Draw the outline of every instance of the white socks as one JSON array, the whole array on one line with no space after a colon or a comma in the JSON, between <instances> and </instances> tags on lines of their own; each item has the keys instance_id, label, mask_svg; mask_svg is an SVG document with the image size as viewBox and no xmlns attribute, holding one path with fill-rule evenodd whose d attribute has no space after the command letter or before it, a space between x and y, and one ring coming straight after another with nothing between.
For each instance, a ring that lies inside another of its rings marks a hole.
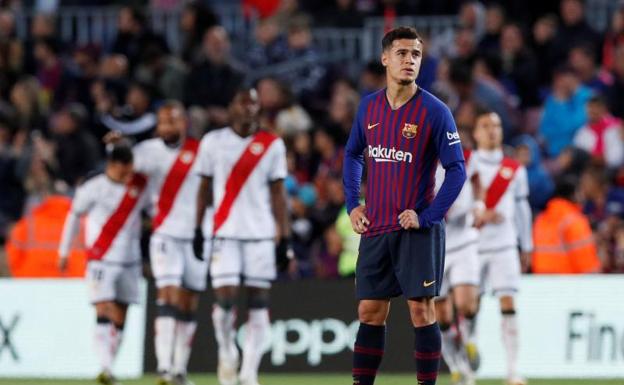
<instances>
[{"instance_id":1,"label":"white socks","mask_svg":"<svg viewBox=\"0 0 624 385\"><path fill-rule=\"evenodd\" d=\"M243 347L243 358L239 378L243 384L248 383L254 384L257 383L258 370L263 353L265 339L269 333L270 329L270 322L268 309L264 308L260 309L249 309L249 318L247 323Z\"/></svg>"},{"instance_id":2,"label":"white socks","mask_svg":"<svg viewBox=\"0 0 624 385\"><path fill-rule=\"evenodd\" d=\"M116 352L113 346L113 334L117 334L115 328L109 319L102 318L98 318L95 328L95 347L100 361L100 365L103 372L110 373L111 371L115 353Z\"/></svg>"},{"instance_id":3,"label":"white socks","mask_svg":"<svg viewBox=\"0 0 624 385\"><path fill-rule=\"evenodd\" d=\"M239 356L235 341L236 333L235 325L236 317L236 311L234 307L227 310L216 304L213 308L212 317L215 334L215 338L218 344L218 352L220 360L225 360L232 364L237 361Z\"/></svg>"},{"instance_id":4,"label":"white socks","mask_svg":"<svg viewBox=\"0 0 624 385\"><path fill-rule=\"evenodd\" d=\"M173 315L165 315L163 314L156 317L155 322L155 347L157 362L157 368L158 372L164 372L168 373L172 370L176 323L176 320Z\"/></svg>"},{"instance_id":5,"label":"white socks","mask_svg":"<svg viewBox=\"0 0 624 385\"><path fill-rule=\"evenodd\" d=\"M186 374L188 362L189 360L192 348L192 344L197 326L197 322L190 317L192 319L181 320L177 320L175 331L176 335L175 340L175 344L173 358L173 370L174 374Z\"/></svg>"},{"instance_id":6,"label":"white socks","mask_svg":"<svg viewBox=\"0 0 624 385\"><path fill-rule=\"evenodd\" d=\"M515 379L519 378L517 369L518 351L518 336L517 319L515 313L503 313L501 326L502 328L502 338L506 354L508 373L508 379Z\"/></svg>"},{"instance_id":7,"label":"white socks","mask_svg":"<svg viewBox=\"0 0 624 385\"><path fill-rule=\"evenodd\" d=\"M441 349L444 360L449 368L450 372L457 372L459 371L457 359L457 350L455 344L455 340L457 336L457 333L455 328L449 326L445 331L441 331L442 337L442 349Z\"/></svg>"}]
</instances>

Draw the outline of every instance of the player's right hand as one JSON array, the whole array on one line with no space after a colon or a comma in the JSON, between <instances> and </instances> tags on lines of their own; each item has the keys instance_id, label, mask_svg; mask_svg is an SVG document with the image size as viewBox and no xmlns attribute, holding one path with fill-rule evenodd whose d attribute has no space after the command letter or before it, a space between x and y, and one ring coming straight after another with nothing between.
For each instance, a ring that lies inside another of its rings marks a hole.
<instances>
[{"instance_id":1,"label":"player's right hand","mask_svg":"<svg viewBox=\"0 0 624 385\"><path fill-rule=\"evenodd\" d=\"M203 260L204 237L201 227L196 227L195 232L193 240L193 249L195 258L201 261L203 261Z\"/></svg>"},{"instance_id":2,"label":"player's right hand","mask_svg":"<svg viewBox=\"0 0 624 385\"><path fill-rule=\"evenodd\" d=\"M370 222L366 216L366 208L364 205L360 205L352 210L350 214L350 218L353 230L357 233L361 234L367 231L370 224Z\"/></svg>"},{"instance_id":3,"label":"player's right hand","mask_svg":"<svg viewBox=\"0 0 624 385\"><path fill-rule=\"evenodd\" d=\"M504 218L501 214L491 209L489 209L482 212L481 215L477 215L475 218L474 227L478 228L478 229L490 223L494 223L497 224L502 222Z\"/></svg>"}]
</instances>

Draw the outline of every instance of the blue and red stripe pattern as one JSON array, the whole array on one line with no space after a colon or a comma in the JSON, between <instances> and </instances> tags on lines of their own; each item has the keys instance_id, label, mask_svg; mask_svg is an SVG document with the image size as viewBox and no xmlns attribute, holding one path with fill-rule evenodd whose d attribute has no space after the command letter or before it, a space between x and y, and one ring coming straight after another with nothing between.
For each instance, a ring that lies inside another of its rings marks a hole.
<instances>
[{"instance_id":1,"label":"blue and red stripe pattern","mask_svg":"<svg viewBox=\"0 0 624 385\"><path fill-rule=\"evenodd\" d=\"M385 89L369 95L362 100L346 146L343 178L348 212L359 205L361 179L365 165L367 169L367 176L365 196L367 217L372 222L364 236L373 236L399 230L398 215L406 209L413 209L418 213L421 227L428 227L441 221L463 186L465 178L463 153L453 118L447 107L432 94L419 88L413 97L400 108L393 110L387 100ZM434 199L435 171L439 160L448 173L438 195Z\"/></svg>"},{"instance_id":2,"label":"blue and red stripe pattern","mask_svg":"<svg viewBox=\"0 0 624 385\"><path fill-rule=\"evenodd\" d=\"M385 326L372 325L361 323L358 330L354 347L352 374L354 385L373 385L384 354L385 336Z\"/></svg>"}]
</instances>

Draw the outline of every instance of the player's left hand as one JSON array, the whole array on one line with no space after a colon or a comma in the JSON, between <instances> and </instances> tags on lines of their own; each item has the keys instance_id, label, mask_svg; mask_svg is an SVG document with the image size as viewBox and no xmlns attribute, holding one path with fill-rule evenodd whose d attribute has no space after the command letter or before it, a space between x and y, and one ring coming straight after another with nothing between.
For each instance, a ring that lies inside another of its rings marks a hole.
<instances>
[{"instance_id":1,"label":"player's left hand","mask_svg":"<svg viewBox=\"0 0 624 385\"><path fill-rule=\"evenodd\" d=\"M291 243L290 238L285 237L281 237L278 241L276 245L276 264L279 272L283 272L289 269L289 266L294 259L294 252Z\"/></svg>"},{"instance_id":2,"label":"player's left hand","mask_svg":"<svg viewBox=\"0 0 624 385\"><path fill-rule=\"evenodd\" d=\"M201 261L203 261L204 255L203 257L204 249L204 241L205 241L201 227L196 227L195 232L193 240L193 249L195 258Z\"/></svg>"},{"instance_id":3,"label":"player's left hand","mask_svg":"<svg viewBox=\"0 0 624 385\"><path fill-rule=\"evenodd\" d=\"M530 268L531 257L532 253L530 252L524 251L520 253L522 273L528 273Z\"/></svg>"},{"instance_id":4,"label":"player's left hand","mask_svg":"<svg viewBox=\"0 0 624 385\"><path fill-rule=\"evenodd\" d=\"M399 222L403 229L407 230L412 229L416 229L420 228L420 226L417 213L413 210L407 209L400 214L398 218L399 218Z\"/></svg>"}]
</instances>

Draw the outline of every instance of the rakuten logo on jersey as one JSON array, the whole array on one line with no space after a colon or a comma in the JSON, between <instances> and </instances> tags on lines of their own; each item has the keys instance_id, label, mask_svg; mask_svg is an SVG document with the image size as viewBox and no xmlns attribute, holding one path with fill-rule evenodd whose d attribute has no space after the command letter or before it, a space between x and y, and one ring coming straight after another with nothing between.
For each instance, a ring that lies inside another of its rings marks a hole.
<instances>
[{"instance_id":1,"label":"rakuten logo on jersey","mask_svg":"<svg viewBox=\"0 0 624 385\"><path fill-rule=\"evenodd\" d=\"M403 162L412 163L412 153L398 150L394 147L390 148L386 148L379 145L375 147L368 145L368 153L369 157L373 158L375 162Z\"/></svg>"}]
</instances>

